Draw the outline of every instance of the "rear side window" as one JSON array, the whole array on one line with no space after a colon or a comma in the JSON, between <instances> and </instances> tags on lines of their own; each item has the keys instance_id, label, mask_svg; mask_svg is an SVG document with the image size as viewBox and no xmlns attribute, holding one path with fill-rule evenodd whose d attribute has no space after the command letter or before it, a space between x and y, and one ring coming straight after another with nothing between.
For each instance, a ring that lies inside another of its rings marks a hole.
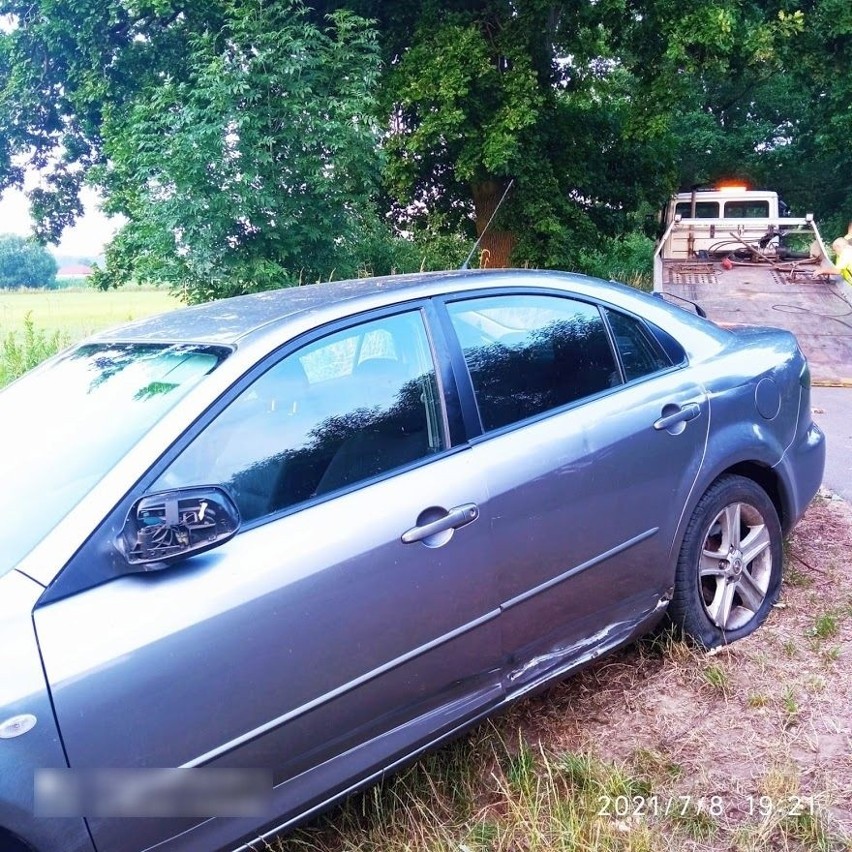
<instances>
[{"instance_id":1,"label":"rear side window","mask_svg":"<svg viewBox=\"0 0 852 852\"><path fill-rule=\"evenodd\" d=\"M613 310L604 309L621 359L626 381L629 381L643 377L668 368L673 365L660 345L640 320Z\"/></svg>"},{"instance_id":2,"label":"rear side window","mask_svg":"<svg viewBox=\"0 0 852 852\"><path fill-rule=\"evenodd\" d=\"M488 431L500 428L601 392L620 383L620 375L602 316L597 306L566 298L532 295L507 295L460 301L448 304L449 314L465 356L484 429Z\"/></svg>"}]
</instances>

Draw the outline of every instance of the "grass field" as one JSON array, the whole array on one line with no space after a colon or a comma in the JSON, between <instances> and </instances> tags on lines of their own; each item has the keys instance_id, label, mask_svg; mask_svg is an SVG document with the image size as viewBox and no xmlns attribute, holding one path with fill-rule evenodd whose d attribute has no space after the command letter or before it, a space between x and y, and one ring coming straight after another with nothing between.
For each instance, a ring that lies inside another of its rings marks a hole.
<instances>
[{"instance_id":1,"label":"grass field","mask_svg":"<svg viewBox=\"0 0 852 852\"><path fill-rule=\"evenodd\" d=\"M48 335L58 332L66 341L71 342L98 330L169 310L179 306L180 302L166 291L136 288L130 288L104 292L91 289L44 291L0 291L0 339L4 339L11 333L20 333L26 316L30 316L33 326Z\"/></svg>"},{"instance_id":2,"label":"grass field","mask_svg":"<svg viewBox=\"0 0 852 852\"><path fill-rule=\"evenodd\" d=\"M0 291L0 388L62 348L96 331L176 308L181 303L165 291L133 288L105 292L82 288L56 291Z\"/></svg>"}]
</instances>

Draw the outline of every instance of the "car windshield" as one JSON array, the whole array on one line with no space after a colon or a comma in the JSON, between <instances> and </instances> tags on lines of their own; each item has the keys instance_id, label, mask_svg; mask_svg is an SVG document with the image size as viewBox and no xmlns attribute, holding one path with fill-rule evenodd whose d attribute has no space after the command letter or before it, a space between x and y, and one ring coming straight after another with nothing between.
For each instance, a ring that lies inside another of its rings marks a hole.
<instances>
[{"instance_id":1,"label":"car windshield","mask_svg":"<svg viewBox=\"0 0 852 852\"><path fill-rule=\"evenodd\" d=\"M221 346L114 344L84 344L9 386L0 395L0 558L0 576L15 566L104 476L152 426L194 386L220 364L230 351Z\"/></svg>"}]
</instances>

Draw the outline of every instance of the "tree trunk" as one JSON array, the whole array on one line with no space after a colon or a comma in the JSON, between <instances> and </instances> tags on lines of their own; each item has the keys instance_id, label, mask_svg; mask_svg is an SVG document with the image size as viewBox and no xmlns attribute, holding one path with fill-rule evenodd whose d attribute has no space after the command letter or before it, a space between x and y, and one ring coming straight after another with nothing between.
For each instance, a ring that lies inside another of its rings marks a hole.
<instances>
[{"instance_id":1,"label":"tree trunk","mask_svg":"<svg viewBox=\"0 0 852 852\"><path fill-rule=\"evenodd\" d=\"M516 237L512 232L496 230L493 223L480 242L480 268L506 268L510 266L510 258L516 242ZM472 185L472 192L475 210L477 236L481 236L495 210L506 187L506 183L498 180L487 180Z\"/></svg>"}]
</instances>

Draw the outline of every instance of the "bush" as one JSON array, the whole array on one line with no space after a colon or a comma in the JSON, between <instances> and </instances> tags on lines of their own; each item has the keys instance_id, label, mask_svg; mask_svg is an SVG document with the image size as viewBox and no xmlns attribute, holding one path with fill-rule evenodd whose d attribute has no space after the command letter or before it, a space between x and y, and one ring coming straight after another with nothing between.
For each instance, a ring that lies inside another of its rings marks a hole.
<instances>
[{"instance_id":1,"label":"bush","mask_svg":"<svg viewBox=\"0 0 852 852\"><path fill-rule=\"evenodd\" d=\"M597 277L619 281L630 284L644 290L650 290L652 286L654 242L643 234L634 232L619 238L602 238L599 247L593 250L582 252L578 257L576 266L578 271Z\"/></svg>"},{"instance_id":2,"label":"bush","mask_svg":"<svg viewBox=\"0 0 852 852\"><path fill-rule=\"evenodd\" d=\"M24 317L22 336L11 331L2 342L2 352L0 356L0 387L12 381L68 345L68 338L58 331L49 334L35 327L30 313Z\"/></svg>"}]
</instances>

